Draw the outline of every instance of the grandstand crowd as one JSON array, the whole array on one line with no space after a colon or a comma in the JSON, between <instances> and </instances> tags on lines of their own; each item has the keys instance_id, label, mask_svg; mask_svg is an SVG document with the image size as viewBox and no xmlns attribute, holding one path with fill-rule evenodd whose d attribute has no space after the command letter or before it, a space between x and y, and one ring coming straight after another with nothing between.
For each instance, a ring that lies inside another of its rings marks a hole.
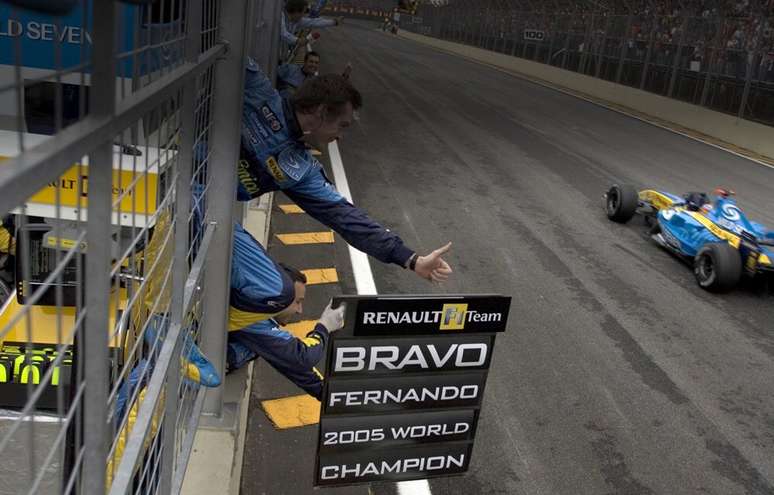
<instances>
[{"instance_id":1,"label":"grandstand crowd","mask_svg":"<svg viewBox=\"0 0 774 495\"><path fill-rule=\"evenodd\" d=\"M503 1L487 0L481 1L453 0L447 4L451 11L457 10L466 14L460 17L467 25L479 23L485 26L491 26L503 36L526 29L534 29L546 32L548 38L559 39L568 34L577 40L571 49L608 52L617 50L621 39L626 39L626 59L644 60L649 47L652 52L651 62L658 65L671 65L678 47L682 47L679 67L699 71L710 71L745 79L748 61L753 65L753 79L774 83L774 0L642 0L606 1L552 0L541 2L526 0Z\"/></svg>"}]
</instances>

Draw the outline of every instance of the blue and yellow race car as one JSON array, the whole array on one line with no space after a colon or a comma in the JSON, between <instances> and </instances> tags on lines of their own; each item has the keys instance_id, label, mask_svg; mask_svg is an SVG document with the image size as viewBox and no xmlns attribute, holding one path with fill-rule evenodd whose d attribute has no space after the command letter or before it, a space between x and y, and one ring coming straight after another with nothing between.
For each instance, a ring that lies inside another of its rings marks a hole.
<instances>
[{"instance_id":1,"label":"blue and yellow race car","mask_svg":"<svg viewBox=\"0 0 774 495\"><path fill-rule=\"evenodd\" d=\"M639 191L631 185L616 185L609 189L605 196L606 213L610 220L620 223L626 223L637 214L642 215L650 229L650 236L655 242L693 265L695 277L701 288L714 292L722 292L730 290L738 284L742 276L761 277L771 280L774 273L774 231L759 223L749 220L734 200L734 192L726 189L716 189L711 196L705 193L691 192L681 197L665 192L647 189Z\"/></svg>"}]
</instances>

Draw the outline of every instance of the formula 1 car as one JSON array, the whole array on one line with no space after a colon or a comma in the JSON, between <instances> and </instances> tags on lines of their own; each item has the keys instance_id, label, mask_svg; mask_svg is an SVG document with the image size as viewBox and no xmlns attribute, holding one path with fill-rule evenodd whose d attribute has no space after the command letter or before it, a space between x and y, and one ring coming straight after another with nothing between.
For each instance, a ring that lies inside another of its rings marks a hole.
<instances>
[{"instance_id":1,"label":"formula 1 car","mask_svg":"<svg viewBox=\"0 0 774 495\"><path fill-rule=\"evenodd\" d=\"M743 275L750 277L765 277L768 281L774 278L774 231L756 222L749 220L733 198L735 192L724 189L715 189L711 198L705 193L690 192L681 197L665 192L650 190L637 191L633 186L615 184L605 194L606 213L610 220L624 224L637 214L642 215L650 229L650 237L659 245L693 265L696 279L701 288L714 292L727 292L737 285Z\"/></svg>"}]
</instances>

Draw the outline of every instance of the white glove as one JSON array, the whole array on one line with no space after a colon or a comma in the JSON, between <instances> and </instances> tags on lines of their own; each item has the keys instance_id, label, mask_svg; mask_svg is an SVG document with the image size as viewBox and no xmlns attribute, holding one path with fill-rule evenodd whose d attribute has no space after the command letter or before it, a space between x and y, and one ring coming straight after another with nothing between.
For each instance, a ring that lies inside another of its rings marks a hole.
<instances>
[{"instance_id":1,"label":"white glove","mask_svg":"<svg viewBox=\"0 0 774 495\"><path fill-rule=\"evenodd\" d=\"M321 324L330 332L333 332L341 329L344 325L344 316L346 307L346 303L341 303L337 309L332 309L332 302L331 300L324 310L318 321Z\"/></svg>"}]
</instances>

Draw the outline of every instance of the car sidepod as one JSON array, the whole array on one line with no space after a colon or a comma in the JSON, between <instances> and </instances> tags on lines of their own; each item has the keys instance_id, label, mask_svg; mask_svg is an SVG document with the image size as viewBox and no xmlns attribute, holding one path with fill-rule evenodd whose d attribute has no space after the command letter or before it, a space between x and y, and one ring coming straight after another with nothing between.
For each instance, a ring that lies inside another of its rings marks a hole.
<instances>
[{"instance_id":1,"label":"car sidepod","mask_svg":"<svg viewBox=\"0 0 774 495\"><path fill-rule=\"evenodd\" d=\"M715 235L692 214L683 208L677 207L658 211L658 219L664 241L668 247L681 255L693 258L704 244L718 242L722 239Z\"/></svg>"}]
</instances>

